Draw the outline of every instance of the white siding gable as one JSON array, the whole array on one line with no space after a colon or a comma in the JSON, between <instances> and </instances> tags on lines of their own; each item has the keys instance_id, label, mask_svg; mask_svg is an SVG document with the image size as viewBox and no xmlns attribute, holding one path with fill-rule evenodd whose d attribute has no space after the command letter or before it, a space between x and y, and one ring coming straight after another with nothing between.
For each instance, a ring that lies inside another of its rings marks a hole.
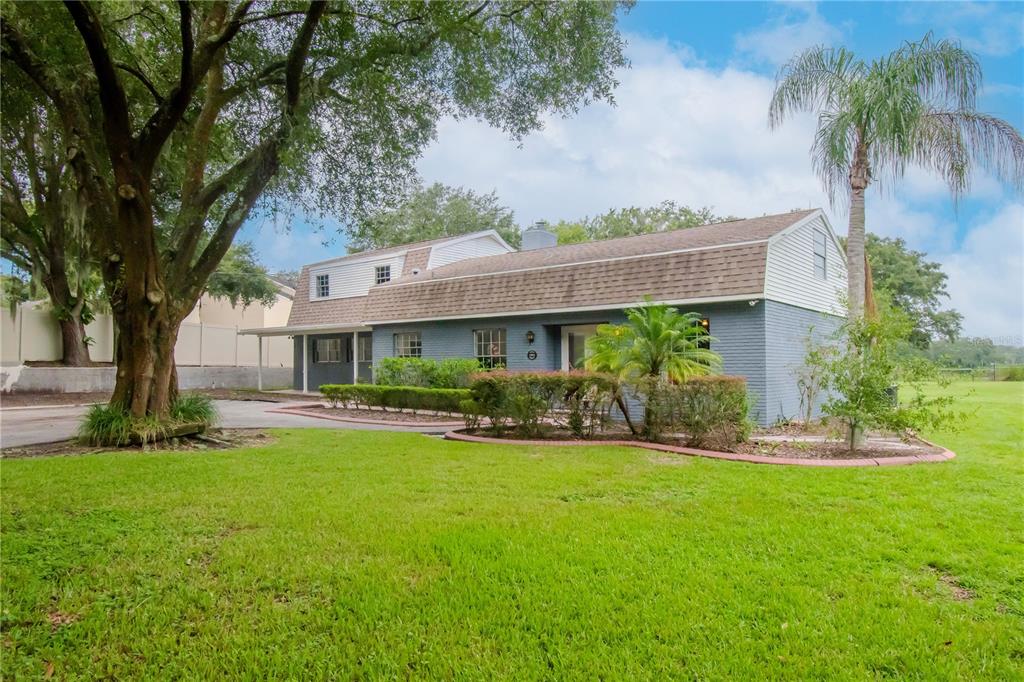
<instances>
[{"instance_id":1,"label":"white siding gable","mask_svg":"<svg viewBox=\"0 0 1024 682\"><path fill-rule=\"evenodd\" d=\"M385 256L311 267L309 276L310 290L310 300L325 300L367 295L369 288L375 285L376 266L390 265L392 279L401 276L405 253ZM319 296L317 289L317 275L329 275L330 294L326 299Z\"/></svg>"},{"instance_id":2,"label":"white siding gable","mask_svg":"<svg viewBox=\"0 0 1024 682\"><path fill-rule=\"evenodd\" d=\"M842 303L847 287L847 275L845 255L839 248L835 235L824 216L819 212L769 240L765 279L765 298L811 310L837 315L845 315ZM816 231L826 235L826 276L823 280L815 274L814 257L814 236Z\"/></svg>"},{"instance_id":3,"label":"white siding gable","mask_svg":"<svg viewBox=\"0 0 1024 682\"><path fill-rule=\"evenodd\" d=\"M484 233L467 239L458 239L432 247L427 268L431 269L466 259L507 253L511 250L492 235Z\"/></svg>"}]
</instances>

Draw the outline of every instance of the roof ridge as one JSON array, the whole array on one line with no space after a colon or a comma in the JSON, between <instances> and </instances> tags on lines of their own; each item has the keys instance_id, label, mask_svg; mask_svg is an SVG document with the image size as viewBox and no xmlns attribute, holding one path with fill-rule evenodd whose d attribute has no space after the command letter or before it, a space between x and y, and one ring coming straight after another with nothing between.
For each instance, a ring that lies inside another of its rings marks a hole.
<instances>
[{"instance_id":1,"label":"roof ridge","mask_svg":"<svg viewBox=\"0 0 1024 682\"><path fill-rule=\"evenodd\" d=\"M357 257L368 256L376 253L415 250L431 245L474 235L489 233L494 228L489 228L456 235L451 235L390 246L350 253L306 264L301 267L306 268L325 264Z\"/></svg>"}]
</instances>

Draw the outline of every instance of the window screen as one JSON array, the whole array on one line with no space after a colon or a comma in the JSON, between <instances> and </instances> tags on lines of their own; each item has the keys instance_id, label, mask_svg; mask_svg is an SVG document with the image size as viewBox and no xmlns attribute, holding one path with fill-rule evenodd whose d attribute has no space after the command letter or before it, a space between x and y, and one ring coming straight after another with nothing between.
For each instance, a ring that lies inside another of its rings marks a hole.
<instances>
[{"instance_id":1,"label":"window screen","mask_svg":"<svg viewBox=\"0 0 1024 682\"><path fill-rule=\"evenodd\" d=\"M421 357L422 351L421 337L419 332L394 333L394 355L397 357Z\"/></svg>"},{"instance_id":2,"label":"window screen","mask_svg":"<svg viewBox=\"0 0 1024 682\"><path fill-rule=\"evenodd\" d=\"M816 230L814 233L814 272L816 277L822 279L827 279L827 254L826 235L822 232Z\"/></svg>"},{"instance_id":3,"label":"window screen","mask_svg":"<svg viewBox=\"0 0 1024 682\"><path fill-rule=\"evenodd\" d=\"M328 274L320 274L316 276L316 286L317 296L320 298L325 298L330 295L329 276Z\"/></svg>"},{"instance_id":4,"label":"window screen","mask_svg":"<svg viewBox=\"0 0 1024 682\"><path fill-rule=\"evenodd\" d=\"M317 339L314 348L314 363L337 363L341 362L341 338L329 338L327 339Z\"/></svg>"},{"instance_id":5,"label":"window screen","mask_svg":"<svg viewBox=\"0 0 1024 682\"><path fill-rule=\"evenodd\" d=\"M502 328L474 330L474 342L477 360L485 367L490 368L507 366L506 330Z\"/></svg>"}]
</instances>

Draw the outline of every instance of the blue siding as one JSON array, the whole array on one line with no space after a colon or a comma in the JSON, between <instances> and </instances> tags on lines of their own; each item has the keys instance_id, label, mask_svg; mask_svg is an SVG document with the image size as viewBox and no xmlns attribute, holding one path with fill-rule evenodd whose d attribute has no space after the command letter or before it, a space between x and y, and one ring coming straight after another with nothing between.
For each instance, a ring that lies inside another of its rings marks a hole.
<instances>
[{"instance_id":1,"label":"blue siding","mask_svg":"<svg viewBox=\"0 0 1024 682\"><path fill-rule=\"evenodd\" d=\"M373 330L373 352L375 361L393 355L393 334L401 332L420 331L423 357L438 359L466 357L474 357L473 329L499 327L507 329L508 368L514 370L553 370L561 367L561 325L604 323L623 323L626 318L622 311L614 310L519 317L488 318L471 320L440 321L378 326ZM747 380L752 403L751 417L762 423L767 422L765 358L764 306L760 303L752 307L745 302L694 306L691 310L709 318L714 342L711 348L722 356L724 373L744 376ZM526 342L526 331L534 331L535 340L532 346ZM532 361L526 357L529 350L537 351L537 358Z\"/></svg>"},{"instance_id":2,"label":"blue siding","mask_svg":"<svg viewBox=\"0 0 1024 682\"><path fill-rule=\"evenodd\" d=\"M751 417L761 425L799 416L799 397L794 372L802 364L806 340L813 326L816 340L828 339L841 323L841 318L772 301L760 301L753 307L746 302L693 306L691 310L709 318L714 342L711 347L722 356L724 373L746 377L751 400ZM494 327L506 328L508 367L514 370L553 370L561 367L561 325L621 323L626 319L621 310L431 322L377 326L372 333L374 361L393 355L393 333L420 331L424 357L439 359L474 356L473 330ZM312 346L315 339L336 336L343 337L343 360L347 360L351 334L306 336L310 344L309 387L314 390L323 383L350 383L352 375L351 363L313 363ZM294 387L302 388L301 336L295 338ZM531 346L526 340L527 331L534 331L535 341ZM365 367L360 367L361 380L369 378ZM532 349L538 356L532 362L526 355Z\"/></svg>"},{"instance_id":3,"label":"blue siding","mask_svg":"<svg viewBox=\"0 0 1024 682\"><path fill-rule=\"evenodd\" d=\"M308 350L309 369L308 384L309 391L317 391L320 385L330 383L352 383L352 364L349 360L352 341L352 333L298 336L294 336L293 381L295 390L301 390L303 386L302 372L303 372L302 341L305 337L309 345ZM314 363L314 343L317 338L342 338L342 363Z\"/></svg>"},{"instance_id":4,"label":"blue siding","mask_svg":"<svg viewBox=\"0 0 1024 682\"><path fill-rule=\"evenodd\" d=\"M808 339L813 338L816 343L827 342L843 323L842 318L773 301L765 301L766 369L766 395L767 414L761 423L771 423L784 419L793 419L800 416L800 398L796 383L796 370L803 365ZM822 396L815 407L814 416L820 416L820 404Z\"/></svg>"}]
</instances>

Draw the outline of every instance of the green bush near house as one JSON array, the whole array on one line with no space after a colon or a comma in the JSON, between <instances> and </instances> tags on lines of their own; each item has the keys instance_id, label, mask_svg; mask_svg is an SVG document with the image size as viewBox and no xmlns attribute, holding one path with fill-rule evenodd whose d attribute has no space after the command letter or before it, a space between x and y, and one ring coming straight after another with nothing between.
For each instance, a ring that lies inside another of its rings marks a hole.
<instances>
[{"instance_id":1,"label":"green bush near house","mask_svg":"<svg viewBox=\"0 0 1024 682\"><path fill-rule=\"evenodd\" d=\"M439 361L425 358L409 357L392 357L379 360L374 369L374 379L376 384L390 386L409 386L427 388L467 388L470 382L470 376L484 369L476 359L450 358Z\"/></svg>"},{"instance_id":2,"label":"green bush near house","mask_svg":"<svg viewBox=\"0 0 1024 682\"><path fill-rule=\"evenodd\" d=\"M561 421L578 437L590 437L601 424L608 420L611 409L619 392L619 384L612 375L584 371L562 372L511 372L499 370L474 375L471 385L472 398L475 406L474 415L487 416L495 433L500 434L511 424L521 437L534 437L542 434L547 424Z\"/></svg>"},{"instance_id":3,"label":"green bush near house","mask_svg":"<svg viewBox=\"0 0 1024 682\"><path fill-rule=\"evenodd\" d=\"M326 384L320 386L320 392L332 406L357 407L375 407L396 409L423 410L452 413L460 411L460 403L470 398L470 391L463 389L438 389L407 386L387 386L364 384Z\"/></svg>"}]
</instances>

